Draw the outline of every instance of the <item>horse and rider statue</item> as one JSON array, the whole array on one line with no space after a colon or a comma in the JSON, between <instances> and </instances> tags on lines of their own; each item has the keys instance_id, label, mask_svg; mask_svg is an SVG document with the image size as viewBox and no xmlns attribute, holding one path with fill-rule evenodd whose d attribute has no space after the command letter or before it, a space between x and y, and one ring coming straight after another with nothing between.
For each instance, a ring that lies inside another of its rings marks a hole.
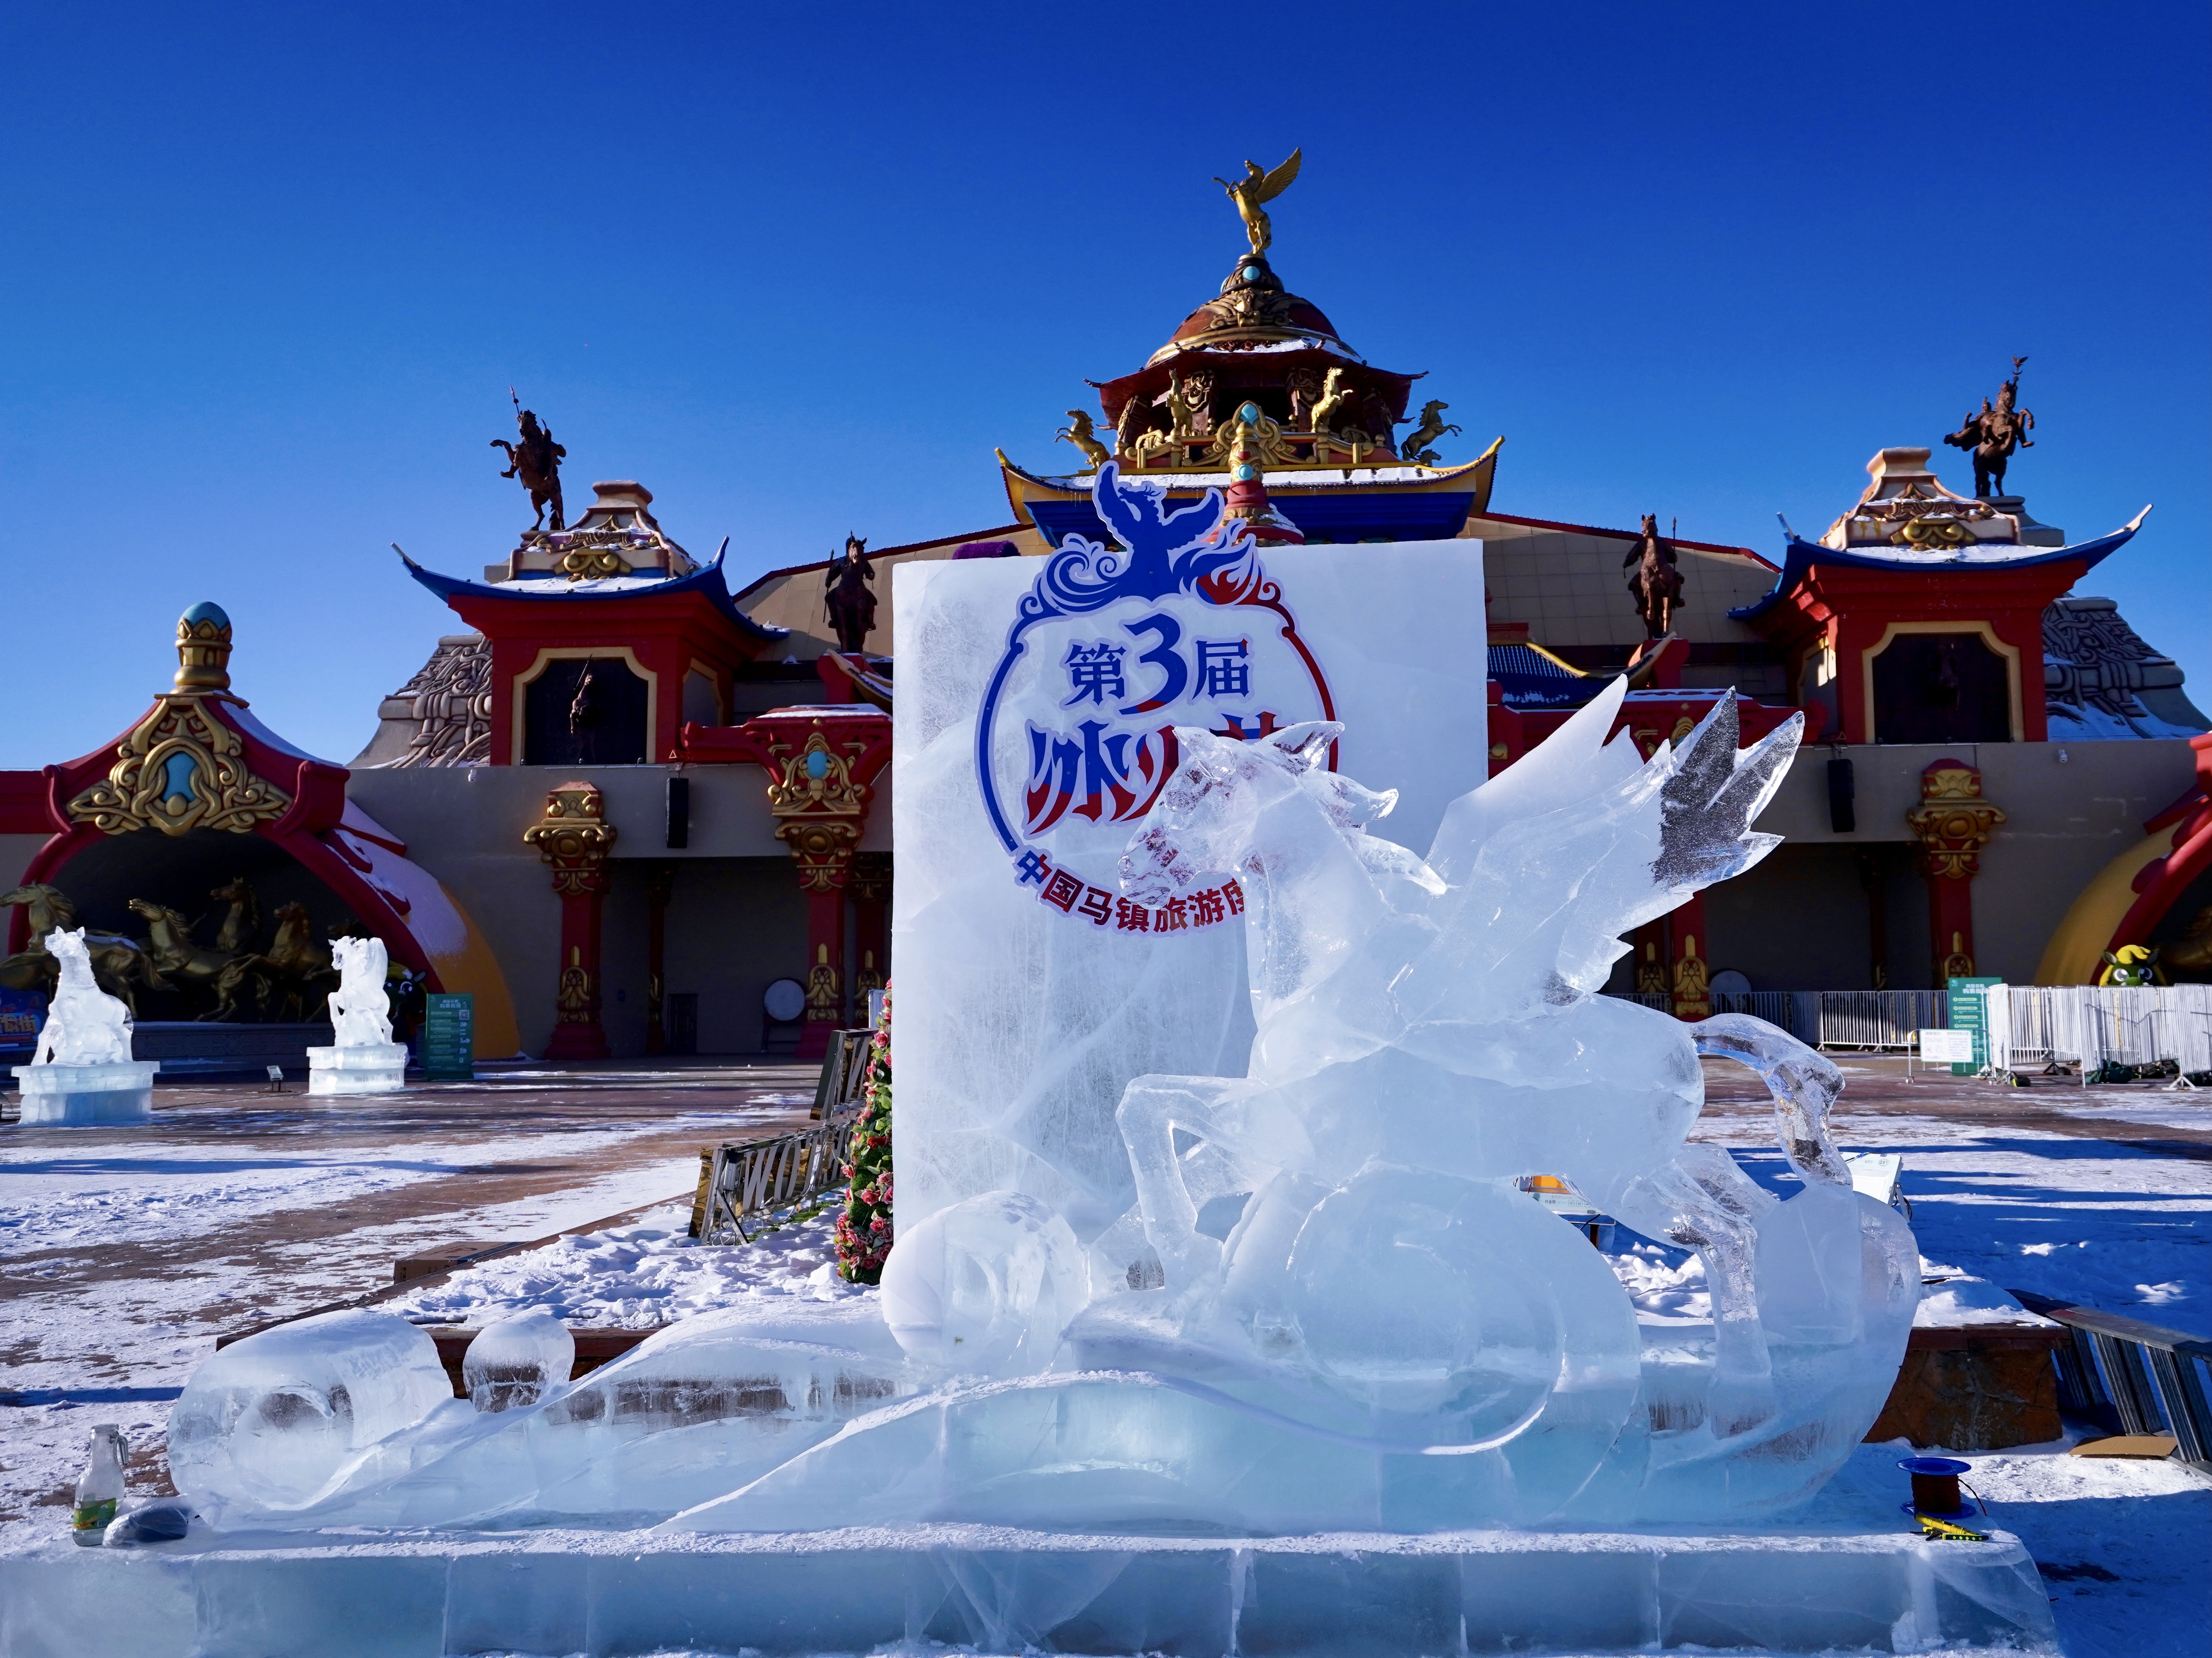
<instances>
[{"instance_id":1,"label":"horse and rider statue","mask_svg":"<svg viewBox=\"0 0 2212 1658\"><path fill-rule=\"evenodd\" d=\"M833 556L825 575L825 607L842 652L856 655L861 653L874 623L877 598L872 589L875 578L867 557L866 538L848 534L842 556Z\"/></svg>"},{"instance_id":2,"label":"horse and rider statue","mask_svg":"<svg viewBox=\"0 0 2212 1658\"><path fill-rule=\"evenodd\" d=\"M1634 567L1627 585L1650 640L1659 640L1670 633L1675 609L1680 602L1685 586L1674 546L1657 533L1655 514L1644 514L1640 535L1624 559L1624 568Z\"/></svg>"},{"instance_id":3,"label":"horse and rider statue","mask_svg":"<svg viewBox=\"0 0 2212 1658\"><path fill-rule=\"evenodd\" d=\"M44 883L27 883L0 896L0 906L20 906L27 912L28 948L0 960L0 987L55 994L63 967L48 942L58 929L78 933L94 984L138 1017L140 993L150 991L184 995L191 1003L212 1001L197 1017L204 1023L277 1018L311 1023L325 1017L326 997L340 982L328 944L317 939L311 914L302 903L286 903L276 910L276 935L264 949L260 946L263 922L258 898L249 881L239 877L209 895L226 906L212 945L198 942L198 923L175 908L143 897L129 900L128 909L148 924L149 936L143 939L81 926L77 908L60 889Z\"/></svg>"},{"instance_id":4,"label":"horse and rider statue","mask_svg":"<svg viewBox=\"0 0 2212 1658\"><path fill-rule=\"evenodd\" d=\"M1944 444L1972 452L1977 499L1993 499L2003 495L2005 474L2009 459L2017 450L2035 446L2027 434L2035 428L2033 412L2016 406L2021 371L2027 357L2014 357L2014 374L1999 388L1995 406L1985 398L1978 412L1969 414L1958 432L1944 436Z\"/></svg>"},{"instance_id":5,"label":"horse and rider statue","mask_svg":"<svg viewBox=\"0 0 2212 1658\"><path fill-rule=\"evenodd\" d=\"M515 398L520 440L491 440L490 446L506 450L510 464L501 477L517 477L527 492L537 517L532 530L547 528L544 519L550 506L551 519L550 531L558 532L566 528L558 470L567 452L532 410L522 409Z\"/></svg>"}]
</instances>

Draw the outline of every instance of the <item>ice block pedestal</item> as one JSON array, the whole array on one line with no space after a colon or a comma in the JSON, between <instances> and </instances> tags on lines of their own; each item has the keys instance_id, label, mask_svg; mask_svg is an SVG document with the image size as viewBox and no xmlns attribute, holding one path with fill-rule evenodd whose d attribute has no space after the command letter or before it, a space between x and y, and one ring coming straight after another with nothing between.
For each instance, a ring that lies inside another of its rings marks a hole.
<instances>
[{"instance_id":1,"label":"ice block pedestal","mask_svg":"<svg viewBox=\"0 0 2212 1658\"><path fill-rule=\"evenodd\" d=\"M153 1078L161 1068L159 1061L125 1061L95 1064L47 1064L12 1067L21 1093L21 1124L25 1127L58 1126L74 1127L149 1121Z\"/></svg>"},{"instance_id":2,"label":"ice block pedestal","mask_svg":"<svg viewBox=\"0 0 2212 1658\"><path fill-rule=\"evenodd\" d=\"M1352 1533L1243 1540L1051 1533L960 1524L791 1535L543 1531L468 1536L283 1533L176 1545L155 1558L70 1548L64 1537L0 1557L0 1595L15 1655L78 1653L84 1628L107 1627L113 1649L157 1658L216 1650L319 1653L738 1651L847 1652L948 1642L988 1653L1398 1655L1537 1652L1614 1655L1701 1651L2057 1654L2051 1609L2034 1564L2016 1539L1933 1544L1898 1528L1711 1534L1470 1533L1413 1537Z\"/></svg>"},{"instance_id":3,"label":"ice block pedestal","mask_svg":"<svg viewBox=\"0 0 2212 1658\"><path fill-rule=\"evenodd\" d=\"M337 1096L379 1094L403 1090L408 1051L404 1044L394 1042L307 1048L310 1095Z\"/></svg>"}]
</instances>

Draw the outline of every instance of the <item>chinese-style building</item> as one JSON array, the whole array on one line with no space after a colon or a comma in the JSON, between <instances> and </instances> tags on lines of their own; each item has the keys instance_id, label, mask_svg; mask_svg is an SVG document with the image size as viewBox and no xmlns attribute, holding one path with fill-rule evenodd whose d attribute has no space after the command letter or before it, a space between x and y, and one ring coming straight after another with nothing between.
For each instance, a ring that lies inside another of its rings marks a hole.
<instances>
[{"instance_id":1,"label":"chinese-style building","mask_svg":"<svg viewBox=\"0 0 2212 1658\"><path fill-rule=\"evenodd\" d=\"M2159 944L2177 976L2212 977L2212 741L2175 668L2083 585L2142 530L2143 515L2080 542L2032 518L2020 496L1966 497L1943 485L1926 447L1885 447L1867 464L1869 483L1815 540L1785 531L1772 559L1750 548L1552 520L1500 482L1504 439L1466 440L1416 373L1371 365L1258 253L1247 254L1140 366L1092 383L1098 415L996 455L1007 519L870 555L868 579L887 601L887 568L916 560L1042 556L1069 534L1101 537L1090 483L1105 459L1188 500L1218 488L1260 538L1338 544L1461 538L1482 544L1463 591L1437 594L1487 652L1491 767L1510 765L1617 675L1630 678L1618 727L1648 754L1732 696L1747 740L1802 712L1807 746L1759 827L1787 838L1765 863L1637 933L1613 981L1699 1016L1713 987L1807 990L1929 987L1960 973L2079 983L2122 943ZM348 767L302 756L252 723L227 685L179 686L106 750L37 774L0 774L0 877L76 887L87 920L127 932L131 884L161 880L138 853L264 841L314 881L320 926L365 926L435 987L477 991L481 1049L580 1059L652 1052L817 1054L890 973L889 762L896 670L888 602L840 641L824 604L831 563L796 563L732 592L720 558L697 559L664 531L644 486L604 482L574 525L530 530L473 579L401 565L458 616ZM167 747L167 720L207 775L245 779L236 802L176 833L168 801L201 799Z\"/></svg>"}]
</instances>

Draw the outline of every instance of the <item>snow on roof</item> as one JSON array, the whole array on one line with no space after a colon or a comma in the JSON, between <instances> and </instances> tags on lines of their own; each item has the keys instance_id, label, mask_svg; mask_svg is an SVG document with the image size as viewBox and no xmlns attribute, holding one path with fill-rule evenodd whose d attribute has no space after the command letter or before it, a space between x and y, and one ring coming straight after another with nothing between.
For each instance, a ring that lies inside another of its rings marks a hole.
<instances>
[{"instance_id":1,"label":"snow on roof","mask_svg":"<svg viewBox=\"0 0 2212 1658\"><path fill-rule=\"evenodd\" d=\"M1353 468L1347 477L1340 465L1266 472L1261 481L1267 489L1288 488L1310 491L1320 489L1357 489L1378 484L1431 482L1455 469L1433 469L1406 465ZM1232 481L1228 472L1153 472L1133 471L1125 475L1131 478L1164 483L1171 491L1216 489L1226 491ZM1043 484L1088 495L1091 486L1091 474L1052 476L1029 475Z\"/></svg>"},{"instance_id":2,"label":"snow on roof","mask_svg":"<svg viewBox=\"0 0 2212 1658\"><path fill-rule=\"evenodd\" d=\"M297 759L313 760L324 764L333 763L306 752L274 732L250 712L244 702L234 701L223 704L227 720L245 733L276 750Z\"/></svg>"},{"instance_id":3,"label":"snow on roof","mask_svg":"<svg viewBox=\"0 0 2212 1658\"><path fill-rule=\"evenodd\" d=\"M665 585L681 577L665 574L645 574L572 580L563 575L523 575L496 584L501 590L511 592L588 597L635 591Z\"/></svg>"}]
</instances>

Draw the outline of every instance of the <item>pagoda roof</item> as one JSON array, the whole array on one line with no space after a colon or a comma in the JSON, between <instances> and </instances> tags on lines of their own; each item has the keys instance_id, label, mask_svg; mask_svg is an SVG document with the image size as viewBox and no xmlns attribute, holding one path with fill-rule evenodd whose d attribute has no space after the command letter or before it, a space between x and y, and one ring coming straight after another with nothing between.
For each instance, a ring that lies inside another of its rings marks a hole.
<instances>
[{"instance_id":1,"label":"pagoda roof","mask_svg":"<svg viewBox=\"0 0 2212 1658\"><path fill-rule=\"evenodd\" d=\"M1729 610L1735 621L1753 622L1779 604L1789 592L1806 581L1814 567L1874 570L1898 574L1954 574L2012 571L2073 561L2081 562L2086 572L2130 541L2152 508L2148 506L2131 520L2117 531L2080 544L2054 548L1990 542L1923 551L1907 546L1864 545L1844 550L1801 538L1784 521L1786 540L1785 557L1772 589L1754 604Z\"/></svg>"},{"instance_id":2,"label":"pagoda roof","mask_svg":"<svg viewBox=\"0 0 2212 1658\"><path fill-rule=\"evenodd\" d=\"M1455 538L1469 517L1487 506L1500 440L1474 462L1446 469L1401 465L1267 471L1261 480L1276 506L1312 543ZM1010 501L1018 515L1055 544L1072 532L1100 540L1108 534L1092 507L1089 475L1044 476L1029 473L1000 452L999 457ZM1164 483L1169 501L1194 501L1209 489L1225 490L1232 481L1227 473L1150 472L1132 470L1127 476Z\"/></svg>"},{"instance_id":3,"label":"pagoda roof","mask_svg":"<svg viewBox=\"0 0 2212 1658\"><path fill-rule=\"evenodd\" d=\"M495 583L447 576L427 569L395 546L412 578L449 604L455 598L558 604L621 602L638 598L698 594L751 641L765 646L787 638L788 630L757 623L736 604L726 586L722 569L726 538L711 560L677 576L637 572L625 575L578 579L556 575L525 575Z\"/></svg>"}]
</instances>

